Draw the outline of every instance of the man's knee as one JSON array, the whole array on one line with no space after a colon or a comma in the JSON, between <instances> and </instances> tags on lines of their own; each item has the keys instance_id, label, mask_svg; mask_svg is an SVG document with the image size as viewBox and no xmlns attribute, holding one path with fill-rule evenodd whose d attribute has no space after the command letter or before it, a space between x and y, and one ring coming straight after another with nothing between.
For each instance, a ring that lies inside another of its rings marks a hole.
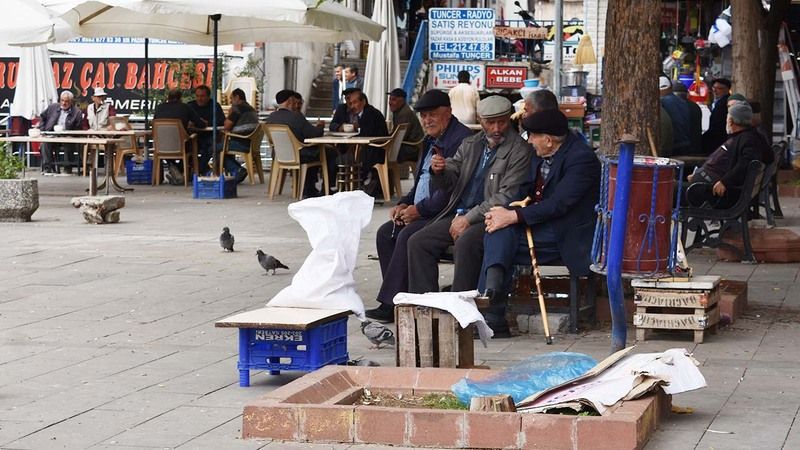
<instances>
[{"instance_id":1,"label":"man's knee","mask_svg":"<svg viewBox=\"0 0 800 450\"><path fill-rule=\"evenodd\" d=\"M388 242L392 239L392 235L393 221L387 221L386 223L382 224L379 228L376 233L376 241L378 245Z\"/></svg>"}]
</instances>

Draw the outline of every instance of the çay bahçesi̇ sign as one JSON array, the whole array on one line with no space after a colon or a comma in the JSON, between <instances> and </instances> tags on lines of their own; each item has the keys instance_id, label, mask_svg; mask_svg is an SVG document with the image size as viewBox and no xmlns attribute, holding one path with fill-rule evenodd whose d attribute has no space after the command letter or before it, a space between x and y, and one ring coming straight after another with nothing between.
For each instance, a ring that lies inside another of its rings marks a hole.
<instances>
[{"instance_id":1,"label":"\u00e7ay bah\u00e7esi\u0307 sign","mask_svg":"<svg viewBox=\"0 0 800 450\"><path fill-rule=\"evenodd\" d=\"M495 10L486 8L430 8L428 16L430 29L429 34L429 58L436 60L493 60L495 56L495 37L494 33L495 19Z\"/></svg>"}]
</instances>

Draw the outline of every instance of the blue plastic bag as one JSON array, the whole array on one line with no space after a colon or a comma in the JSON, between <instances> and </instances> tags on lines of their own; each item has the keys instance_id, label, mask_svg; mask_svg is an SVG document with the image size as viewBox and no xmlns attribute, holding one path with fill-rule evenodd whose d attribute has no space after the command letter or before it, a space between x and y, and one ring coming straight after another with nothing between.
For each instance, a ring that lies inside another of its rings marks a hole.
<instances>
[{"instance_id":1,"label":"blue plastic bag","mask_svg":"<svg viewBox=\"0 0 800 450\"><path fill-rule=\"evenodd\" d=\"M511 396L515 403L520 401L535 393L563 383L584 374L598 363L589 356L584 354L568 352L552 352L546 354L534 356L507 368L494 377L479 381L474 381L464 378L452 386L451 390L461 403L469 405L472 397L501 395L506 394Z\"/></svg>"}]
</instances>

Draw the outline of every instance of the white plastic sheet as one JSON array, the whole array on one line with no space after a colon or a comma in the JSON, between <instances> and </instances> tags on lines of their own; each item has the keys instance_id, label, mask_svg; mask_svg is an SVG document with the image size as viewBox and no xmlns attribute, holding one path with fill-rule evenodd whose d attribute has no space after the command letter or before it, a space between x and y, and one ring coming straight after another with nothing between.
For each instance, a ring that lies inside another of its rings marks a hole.
<instances>
[{"instance_id":1,"label":"white plastic sheet","mask_svg":"<svg viewBox=\"0 0 800 450\"><path fill-rule=\"evenodd\" d=\"M356 263L361 231L371 221L374 199L361 191L338 193L334 195L308 199L288 205L288 214L301 225L306 232L313 249L293 278L291 285L279 292L268 304L272 306L301 307L320 309L348 309L354 312L360 319L364 320L364 304L357 292L353 273Z\"/></svg>"}]
</instances>

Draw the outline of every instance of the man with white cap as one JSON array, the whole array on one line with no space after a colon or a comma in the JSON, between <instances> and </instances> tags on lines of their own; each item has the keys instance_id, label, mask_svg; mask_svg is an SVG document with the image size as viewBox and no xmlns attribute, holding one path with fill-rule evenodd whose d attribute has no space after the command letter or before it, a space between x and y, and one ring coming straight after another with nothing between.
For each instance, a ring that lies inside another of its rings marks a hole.
<instances>
[{"instance_id":1,"label":"man with white cap","mask_svg":"<svg viewBox=\"0 0 800 450\"><path fill-rule=\"evenodd\" d=\"M92 97L92 103L87 108L87 119L91 130L99 130L108 128L109 124L109 117L115 116L116 113L113 107L110 103L106 103L107 94L102 87L95 87Z\"/></svg>"},{"instance_id":2,"label":"man with white cap","mask_svg":"<svg viewBox=\"0 0 800 450\"><path fill-rule=\"evenodd\" d=\"M486 98L479 103L477 110L483 131L464 139L454 156L446 159L439 155L433 156L430 169L431 179L430 183L431 189L441 189L451 192L449 201L442 211L433 218L427 226L413 235L408 242L409 274L409 292L420 293L439 291L438 260L450 246L454 247L454 276L452 286L452 291L463 291L475 289L477 285L483 253L484 215L493 206L506 205L517 197L521 186L527 179L531 155L530 146L511 126L510 117L513 111L512 103L506 98L495 95Z\"/></svg>"},{"instance_id":3,"label":"man with white cap","mask_svg":"<svg viewBox=\"0 0 800 450\"><path fill-rule=\"evenodd\" d=\"M690 113L689 106L687 101L673 94L671 81L667 77L662 75L659 79L660 100L661 105L668 114L671 120L673 129L673 138L672 155L677 156L691 155L698 153L700 149L693 149L690 134Z\"/></svg>"}]
</instances>

